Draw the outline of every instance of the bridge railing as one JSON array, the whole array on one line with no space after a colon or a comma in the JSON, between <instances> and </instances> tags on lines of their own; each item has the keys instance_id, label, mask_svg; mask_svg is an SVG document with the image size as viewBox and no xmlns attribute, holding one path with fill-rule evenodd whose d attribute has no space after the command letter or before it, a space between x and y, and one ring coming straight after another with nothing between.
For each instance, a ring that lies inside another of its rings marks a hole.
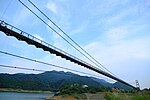
<instances>
[{"instance_id":1,"label":"bridge railing","mask_svg":"<svg viewBox=\"0 0 150 100\"><path fill-rule=\"evenodd\" d=\"M78 61L90 66L96 69L101 70L96 67L78 58L60 49L42 40L30 34L28 34L28 33L21 30L16 27L13 26L1 20L0 19L0 24L3 26L8 28L20 34L21 35L22 35L35 41L48 47L60 52L63 54L64 54Z\"/></svg>"},{"instance_id":2,"label":"bridge railing","mask_svg":"<svg viewBox=\"0 0 150 100\"><path fill-rule=\"evenodd\" d=\"M39 46L44 46L39 48L43 48L44 51L44 47L47 48L52 49L47 51L50 51L51 53L51 50L54 51L53 53L57 55L57 56L61 56L62 58L66 58L66 59L78 64L79 65L83 66L92 70L106 76L115 80L131 87L134 89L138 89L128 83L108 73L102 70L101 69L94 66L74 56L54 46L40 39L38 39L38 38L23 31L9 24L5 23L5 22L0 20L0 29L1 29L0 31L3 31L6 35L10 35L14 36L18 39L23 40L21 41L26 41L28 43L36 46L36 44L41 45ZM58 53L55 53L56 52Z\"/></svg>"}]
</instances>

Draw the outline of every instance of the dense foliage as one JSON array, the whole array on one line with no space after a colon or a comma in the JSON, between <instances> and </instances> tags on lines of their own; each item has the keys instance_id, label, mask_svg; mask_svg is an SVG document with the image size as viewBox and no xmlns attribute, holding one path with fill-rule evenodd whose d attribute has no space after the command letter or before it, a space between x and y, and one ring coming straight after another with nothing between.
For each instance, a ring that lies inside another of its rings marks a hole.
<instances>
[{"instance_id":1,"label":"dense foliage","mask_svg":"<svg viewBox=\"0 0 150 100\"><path fill-rule=\"evenodd\" d=\"M65 85L60 88L60 93L58 94L75 94L88 93L93 93L100 92L109 91L112 89L107 87L101 86L92 86L84 87L84 85Z\"/></svg>"},{"instance_id":2,"label":"dense foliage","mask_svg":"<svg viewBox=\"0 0 150 100\"><path fill-rule=\"evenodd\" d=\"M141 91L142 92L136 92L132 93L134 92L130 93L126 93L112 92L106 92L104 96L105 99L108 100L150 100L150 93L145 93Z\"/></svg>"},{"instance_id":3,"label":"dense foliage","mask_svg":"<svg viewBox=\"0 0 150 100\"><path fill-rule=\"evenodd\" d=\"M11 88L16 89L33 90L56 90L61 89L59 88L66 85L70 85L77 84L81 86L84 85L86 85L92 88L88 89L91 92L97 90L95 91L99 91L101 90L92 89L95 87L103 87L101 86L107 87L111 87L109 88L115 87L119 87L127 89L129 89L128 87L118 83L112 84L104 80L91 77L83 76L82 76L68 72L59 71L61 72L53 71L49 71L51 72L46 72L38 74L0 74L0 88ZM79 89L80 87L76 88L74 89ZM79 91L82 92L82 89ZM84 91L86 91L85 88Z\"/></svg>"}]
</instances>

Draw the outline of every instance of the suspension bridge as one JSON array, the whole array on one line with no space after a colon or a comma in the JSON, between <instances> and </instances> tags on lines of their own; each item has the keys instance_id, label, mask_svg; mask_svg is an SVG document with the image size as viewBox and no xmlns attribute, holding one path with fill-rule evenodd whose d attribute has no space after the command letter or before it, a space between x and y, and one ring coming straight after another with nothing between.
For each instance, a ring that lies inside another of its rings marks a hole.
<instances>
[{"instance_id":1,"label":"suspension bridge","mask_svg":"<svg viewBox=\"0 0 150 100\"><path fill-rule=\"evenodd\" d=\"M105 71L101 70L101 69L94 66L74 56L54 46L44 41L37 38L32 35L29 35L31 34L25 32L20 29L1 20L0 21L0 31L4 33L8 36L12 36L16 38L20 41L24 41L30 45L33 45L37 47L38 48L40 48L51 53L51 54L55 54L56 56L60 56L60 57L70 61L74 63L89 69L105 76L122 83L133 88L134 89L140 89L136 87L135 87L121 79Z\"/></svg>"},{"instance_id":2,"label":"suspension bridge","mask_svg":"<svg viewBox=\"0 0 150 100\"><path fill-rule=\"evenodd\" d=\"M0 31L4 33L8 36L12 36L16 38L20 41L24 41L28 44L30 45L34 45L36 48L40 48L51 53L51 54L55 54L56 56L60 56L60 57L70 61L74 63L89 69L93 71L103 75L117 81L126 85L133 88L133 89L138 90L139 88L139 84L137 80L136 83L136 87L125 81L119 78L111 72L100 63L85 50L77 43L70 37L68 36L66 32L65 32L54 22L42 11L30 0L27 1L37 10L46 18L58 29L71 41L77 46L75 46L71 43L58 32L52 27L44 20L29 7L24 3L20 0L18 0L20 3L34 15L46 25L54 32L57 34L71 46L75 49L81 54L93 63L95 65L90 64L83 60L68 53L67 52L60 49L44 41L39 39L32 35L26 32L25 32L18 28L1 20L0 21ZM43 64L52 66L65 69L72 71L78 72L90 75L90 73L83 72L69 68L65 68L61 66L56 65L48 63L47 63L33 59L28 58L26 57L20 56L10 53L2 51L0 51L0 53L6 54L12 56L13 56L24 59L36 62ZM2 67L15 68L28 70L41 71L45 71L43 70L26 68L14 67L15 66L0 65ZM7 10L7 7L6 9L4 12L4 14L6 10ZM83 52L79 51L82 50ZM80 50L78 49L79 47L80 49Z\"/></svg>"}]
</instances>

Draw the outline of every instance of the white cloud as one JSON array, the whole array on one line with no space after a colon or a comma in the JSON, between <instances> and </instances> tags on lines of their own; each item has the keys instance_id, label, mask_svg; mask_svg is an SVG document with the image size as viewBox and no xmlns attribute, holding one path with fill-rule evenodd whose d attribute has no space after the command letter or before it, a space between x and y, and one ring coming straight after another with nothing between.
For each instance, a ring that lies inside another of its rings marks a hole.
<instances>
[{"instance_id":1,"label":"white cloud","mask_svg":"<svg viewBox=\"0 0 150 100\"><path fill-rule=\"evenodd\" d=\"M37 34L34 34L34 38L35 37L43 41L45 41L44 38L43 38Z\"/></svg>"},{"instance_id":2,"label":"white cloud","mask_svg":"<svg viewBox=\"0 0 150 100\"><path fill-rule=\"evenodd\" d=\"M107 21L109 24L114 23L118 22L116 21L121 21L127 18L128 18L129 23L131 21L133 21L129 18L132 16L133 16L137 17L135 16L139 14L138 8L139 9L137 4L134 5L129 7L128 7L125 9L123 9L115 14L116 15L111 15L109 16Z\"/></svg>"},{"instance_id":3,"label":"white cloud","mask_svg":"<svg viewBox=\"0 0 150 100\"><path fill-rule=\"evenodd\" d=\"M48 2L46 6L49 10L55 14L57 14L57 7L55 3L53 2Z\"/></svg>"},{"instance_id":4,"label":"white cloud","mask_svg":"<svg viewBox=\"0 0 150 100\"><path fill-rule=\"evenodd\" d=\"M46 6L50 11L54 13L55 14L50 14L50 17L49 17L53 22L57 24L57 26L58 26L64 31L70 27L70 22L68 21L70 16L70 12L69 12L67 7L65 6L60 5L59 2L57 5L56 2L48 1L46 5ZM46 22L48 23L48 25L55 29L59 34L63 36L64 35L55 25L51 23L51 21ZM58 34L54 32L48 27L47 27L49 32L50 31L53 33L54 41L60 39L61 38Z\"/></svg>"},{"instance_id":5,"label":"white cloud","mask_svg":"<svg viewBox=\"0 0 150 100\"><path fill-rule=\"evenodd\" d=\"M114 41L115 39L115 41L125 39L123 38L127 37L128 33L127 29L126 29L122 27L115 27L117 28L112 28L105 32L107 36L107 38Z\"/></svg>"},{"instance_id":6,"label":"white cloud","mask_svg":"<svg viewBox=\"0 0 150 100\"><path fill-rule=\"evenodd\" d=\"M98 1L94 1L88 0L87 3L86 7L91 9L89 11L90 15L94 15L96 18L97 14L98 16L101 15L99 16L107 15L107 14L111 15L111 13L114 9L116 7L122 5L124 5L129 2L129 0L125 0L121 2L118 0L101 0L100 2Z\"/></svg>"},{"instance_id":7,"label":"white cloud","mask_svg":"<svg viewBox=\"0 0 150 100\"><path fill-rule=\"evenodd\" d=\"M21 25L22 25L22 23L26 22L26 21L31 15L30 11L25 8L23 8L18 12L17 12L13 19L13 20L14 25L18 25L16 26Z\"/></svg>"},{"instance_id":8,"label":"white cloud","mask_svg":"<svg viewBox=\"0 0 150 100\"><path fill-rule=\"evenodd\" d=\"M147 39L136 39L138 40L134 40L122 41L121 42L116 44L104 45L106 43L102 43L99 41L91 43L85 46L85 49L89 51L91 55L92 53L94 57L98 59L106 64L117 63L117 62L121 64L123 61L127 62L136 59L150 59L149 57L150 53L149 52L150 48L149 45L150 41ZM93 48L95 49L92 49Z\"/></svg>"},{"instance_id":9,"label":"white cloud","mask_svg":"<svg viewBox=\"0 0 150 100\"><path fill-rule=\"evenodd\" d=\"M63 4L66 6L63 6L58 3L58 5L56 5L56 2L49 1L47 4L47 8L53 12L54 13L56 14L51 16L50 15L50 20L51 18L53 22L55 22L63 31L67 33L66 30L68 30L70 27L70 20L69 22L70 15L69 8L68 10L67 5ZM51 23L51 21L48 21L48 25L50 26L58 32L58 34L55 32L53 31L48 27L47 26L48 31L52 33L51 37L52 37L53 42L52 44L56 47L60 48L62 50L70 53L70 50L72 53L72 49L69 49L72 47L61 37L62 35L65 39L66 38L68 38L57 28L56 27L56 26ZM54 11L52 10L54 7ZM59 35L58 35L59 34L61 35L60 37ZM51 7L52 5L52 9Z\"/></svg>"},{"instance_id":10,"label":"white cloud","mask_svg":"<svg viewBox=\"0 0 150 100\"><path fill-rule=\"evenodd\" d=\"M150 42L149 38L145 37L146 38L128 40L123 40L119 42L121 43L115 43L105 44L105 41L101 42L102 41L96 41L85 46L85 49L89 51L88 52L105 66L105 67L118 76L122 79L124 79L128 81L131 80L140 79L141 81L143 77L147 77L147 74L138 74L144 69L143 73L145 70L149 70L148 67L150 63L147 62L150 61ZM127 74L131 76L129 77L127 77L126 73L129 73ZM110 42L112 42L111 40ZM139 76L141 75L141 77ZM93 48L95 49L92 49ZM148 64L145 64L146 63Z\"/></svg>"},{"instance_id":11,"label":"white cloud","mask_svg":"<svg viewBox=\"0 0 150 100\"><path fill-rule=\"evenodd\" d=\"M30 5L25 1L23 2L30 8L28 9L22 5L21 4L22 3L18 3L20 4L15 10L14 8L14 15L12 17L12 22L14 26L19 27L23 26L24 27L29 27L27 28L32 27L32 28L39 24L39 19L33 14L32 13L29 9L30 9L35 13L38 15L39 15L38 11L37 10L36 11L34 7Z\"/></svg>"},{"instance_id":12,"label":"white cloud","mask_svg":"<svg viewBox=\"0 0 150 100\"><path fill-rule=\"evenodd\" d=\"M144 84L149 84L144 81L143 79L148 79L148 74L147 70L149 70L149 68L150 62L149 64L150 58L150 40L147 38L143 38L141 39L136 39L125 41L121 41L121 43L114 44L112 43L114 45L108 45L99 41L94 42L85 46L85 49L91 54L101 63L108 69L120 78L128 82L129 81L137 79L141 81L141 85L143 89ZM144 71L145 73L145 74L143 73ZM128 72L128 76L127 74ZM95 49L92 49L93 48ZM129 76L131 77L128 77Z\"/></svg>"},{"instance_id":13,"label":"white cloud","mask_svg":"<svg viewBox=\"0 0 150 100\"><path fill-rule=\"evenodd\" d=\"M88 21L82 23L75 29L71 30L70 35L82 34L80 33L83 32L84 32L87 27L89 23Z\"/></svg>"}]
</instances>

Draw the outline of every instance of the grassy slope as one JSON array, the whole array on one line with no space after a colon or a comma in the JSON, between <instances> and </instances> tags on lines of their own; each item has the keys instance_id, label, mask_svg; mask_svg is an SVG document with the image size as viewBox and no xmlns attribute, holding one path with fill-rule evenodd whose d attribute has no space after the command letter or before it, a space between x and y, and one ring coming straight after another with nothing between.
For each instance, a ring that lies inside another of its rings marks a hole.
<instances>
[{"instance_id":1,"label":"grassy slope","mask_svg":"<svg viewBox=\"0 0 150 100\"><path fill-rule=\"evenodd\" d=\"M111 92L113 93L109 92L106 92L105 95L105 99L108 100L150 100L150 94L146 93L143 94L139 93L121 93Z\"/></svg>"},{"instance_id":2,"label":"grassy slope","mask_svg":"<svg viewBox=\"0 0 150 100\"><path fill-rule=\"evenodd\" d=\"M89 95L88 97L92 96L91 95L95 98L94 96L99 96L97 95L104 96L104 99L107 100L150 100L150 94L148 93L125 93L111 92L99 92L101 93L91 94L90 93L84 94L73 94L69 95L65 94L66 95L61 95L55 96L52 98L46 99L49 100L87 100L87 97L85 96Z\"/></svg>"}]
</instances>

